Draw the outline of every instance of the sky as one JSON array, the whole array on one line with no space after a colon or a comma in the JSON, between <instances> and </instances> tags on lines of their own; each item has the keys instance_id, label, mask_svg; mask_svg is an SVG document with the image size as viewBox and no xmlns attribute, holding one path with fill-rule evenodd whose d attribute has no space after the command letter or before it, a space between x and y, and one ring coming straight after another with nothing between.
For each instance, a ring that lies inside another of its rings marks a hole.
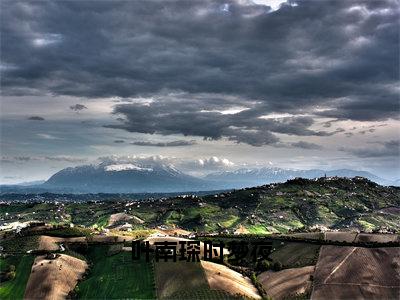
<instances>
[{"instance_id":1,"label":"sky","mask_svg":"<svg viewBox=\"0 0 400 300\"><path fill-rule=\"evenodd\" d=\"M0 4L1 162L0 183L13 183L46 179L64 167L103 162L112 157L137 157L175 163L190 174L247 167L271 166L298 169L318 168L328 170L342 168L369 171L386 179L400 179L399 94L399 0L348 1L344 0L299 1L260 0L198 1L15 1L2 0Z\"/></svg>"}]
</instances>

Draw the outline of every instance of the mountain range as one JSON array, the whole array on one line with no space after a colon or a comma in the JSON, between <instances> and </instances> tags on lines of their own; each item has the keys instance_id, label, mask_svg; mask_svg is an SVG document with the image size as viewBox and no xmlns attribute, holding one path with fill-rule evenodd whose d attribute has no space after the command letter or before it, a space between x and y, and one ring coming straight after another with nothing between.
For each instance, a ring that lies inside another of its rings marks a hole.
<instances>
[{"instance_id":1,"label":"mountain range","mask_svg":"<svg viewBox=\"0 0 400 300\"><path fill-rule=\"evenodd\" d=\"M145 193L205 191L242 188L280 182L299 177L310 179L327 176L348 177L363 177L382 185L399 185L399 181L389 181L381 178L369 172L344 169L326 171L318 169L304 170L296 170L273 167L251 168L244 168L231 171L215 172L202 177L191 176L180 171L171 164L153 163L142 164L138 163L126 163L104 162L97 165L87 165L65 168L56 173L43 183L28 185L1 185L1 193L42 193L46 192L61 193Z\"/></svg>"},{"instance_id":2,"label":"mountain range","mask_svg":"<svg viewBox=\"0 0 400 300\"><path fill-rule=\"evenodd\" d=\"M333 176L350 178L355 177L363 177L382 185L399 185L398 181L392 181L386 180L366 171L359 171L348 169L339 169L326 171L318 169L302 170L296 170L273 167L264 167L262 168L245 168L232 171L217 172L209 174L205 177L208 180L223 182L228 183L237 188L260 185L278 182L285 182L286 180L298 177L309 179L324 177L324 176L333 177Z\"/></svg>"}]
</instances>

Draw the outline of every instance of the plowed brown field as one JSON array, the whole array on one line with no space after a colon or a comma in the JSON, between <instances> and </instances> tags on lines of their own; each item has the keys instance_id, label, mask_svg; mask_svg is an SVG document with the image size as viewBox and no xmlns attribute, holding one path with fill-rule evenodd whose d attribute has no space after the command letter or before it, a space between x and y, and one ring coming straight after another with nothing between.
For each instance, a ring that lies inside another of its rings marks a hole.
<instances>
[{"instance_id":1,"label":"plowed brown field","mask_svg":"<svg viewBox=\"0 0 400 300\"><path fill-rule=\"evenodd\" d=\"M237 272L234 271L223 265L207 261L201 261L201 265L203 266L208 283L211 289L220 290L224 291L233 295L242 295L249 298L254 299L261 299L261 297L258 292L258 291L252 283L250 279Z\"/></svg>"},{"instance_id":2,"label":"plowed brown field","mask_svg":"<svg viewBox=\"0 0 400 300\"><path fill-rule=\"evenodd\" d=\"M376 299L397 299L400 294L400 248L371 248L351 247L329 246L323 246L321 249L318 262L316 266L312 299L353 299L359 299L363 298Z\"/></svg>"},{"instance_id":3,"label":"plowed brown field","mask_svg":"<svg viewBox=\"0 0 400 300\"><path fill-rule=\"evenodd\" d=\"M73 290L77 282L81 277L87 268L87 264L85 261L66 255L61 255L55 259L46 259L45 256L39 256L35 259L25 292L24 299L40 299L47 300L65 299L70 291Z\"/></svg>"},{"instance_id":4,"label":"plowed brown field","mask_svg":"<svg viewBox=\"0 0 400 300\"><path fill-rule=\"evenodd\" d=\"M291 297L291 296L303 294L311 290L312 283L311 280L311 276L314 272L314 266L307 266L307 267L287 269L277 272L268 271L261 273L258 277L259 282L260 282L268 295L274 299L286 299Z\"/></svg>"},{"instance_id":5,"label":"plowed brown field","mask_svg":"<svg viewBox=\"0 0 400 300\"><path fill-rule=\"evenodd\" d=\"M374 242L383 243L400 241L400 236L396 234L369 234L361 233L357 235L356 242Z\"/></svg>"}]
</instances>

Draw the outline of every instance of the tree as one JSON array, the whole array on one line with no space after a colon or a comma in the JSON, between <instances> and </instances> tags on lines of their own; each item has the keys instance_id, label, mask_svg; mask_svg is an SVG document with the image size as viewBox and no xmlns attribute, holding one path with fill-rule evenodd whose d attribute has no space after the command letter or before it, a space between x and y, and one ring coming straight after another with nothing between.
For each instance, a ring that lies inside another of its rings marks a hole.
<instances>
[{"instance_id":1,"label":"tree","mask_svg":"<svg viewBox=\"0 0 400 300\"><path fill-rule=\"evenodd\" d=\"M10 271L6 273L5 279L6 281L9 280L13 280L15 278L16 274L16 272L14 271Z\"/></svg>"},{"instance_id":2,"label":"tree","mask_svg":"<svg viewBox=\"0 0 400 300\"><path fill-rule=\"evenodd\" d=\"M264 259L264 260L258 262L257 265L257 269L263 272L269 270L271 267L271 265L269 261Z\"/></svg>"},{"instance_id":3,"label":"tree","mask_svg":"<svg viewBox=\"0 0 400 300\"><path fill-rule=\"evenodd\" d=\"M276 261L273 265L273 269L274 271L278 271L282 270L282 266L283 267L281 262L280 261Z\"/></svg>"}]
</instances>

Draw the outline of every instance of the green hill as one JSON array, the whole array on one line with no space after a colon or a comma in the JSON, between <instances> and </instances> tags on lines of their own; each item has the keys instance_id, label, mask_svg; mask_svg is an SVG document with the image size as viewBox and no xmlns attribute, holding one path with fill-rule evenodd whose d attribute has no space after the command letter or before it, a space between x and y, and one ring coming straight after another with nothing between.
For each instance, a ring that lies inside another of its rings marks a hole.
<instances>
[{"instance_id":1,"label":"green hill","mask_svg":"<svg viewBox=\"0 0 400 300\"><path fill-rule=\"evenodd\" d=\"M142 203L139 208L132 208L131 213L140 216L145 216L151 211L154 217L147 219L147 224L154 225L166 224L192 230L209 232L226 230L233 231L241 226L251 233L269 233L278 232L285 233L289 231L311 228L321 226L333 229L339 229L356 228L362 230L373 230L386 228L397 232L400 228L400 214L397 210L400 206L400 189L395 187L384 187L362 178L347 179L341 178L321 178L317 180L296 179L280 184L274 184L228 192L210 196L197 197L173 198L162 201L146 202Z\"/></svg>"},{"instance_id":2,"label":"green hill","mask_svg":"<svg viewBox=\"0 0 400 300\"><path fill-rule=\"evenodd\" d=\"M135 200L126 195L126 199L118 201L90 201L86 202L64 201L62 206L50 201L21 203L11 202L1 204L0 216L3 222L38 220L48 223L71 223L87 226L105 227L111 214L124 212L145 222L137 222L134 218L127 222L132 224L132 229L146 229L158 226L176 227L199 232L233 232L239 228L243 232L258 234L309 230L315 227L324 227L332 229L357 229L367 231L382 230L399 232L400 228L400 188L382 186L360 177L351 178L325 177L314 180L295 179L282 183L243 189L205 196L190 195L159 199Z\"/></svg>"}]
</instances>

